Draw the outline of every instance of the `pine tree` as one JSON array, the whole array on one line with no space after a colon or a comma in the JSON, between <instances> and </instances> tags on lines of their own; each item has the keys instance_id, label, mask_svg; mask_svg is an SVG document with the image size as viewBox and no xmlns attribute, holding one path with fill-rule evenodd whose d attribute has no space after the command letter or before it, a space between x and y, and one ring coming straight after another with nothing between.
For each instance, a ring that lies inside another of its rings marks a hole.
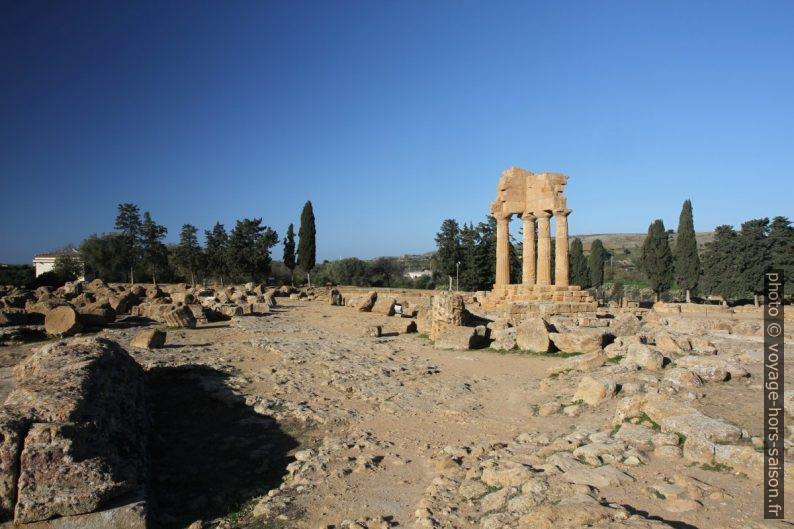
<instances>
[{"instance_id":1,"label":"pine tree","mask_svg":"<svg viewBox=\"0 0 794 529\"><path fill-rule=\"evenodd\" d=\"M206 248L206 261L207 271L210 276L220 280L222 286L224 282L223 278L229 274L228 255L228 235L223 225L217 221L212 231L205 230Z\"/></svg>"},{"instance_id":2,"label":"pine tree","mask_svg":"<svg viewBox=\"0 0 794 529\"><path fill-rule=\"evenodd\" d=\"M453 277L456 272L456 267L461 258L461 253L460 230L458 223L453 219L447 219L442 222L441 228L435 238L437 249L434 259L436 267L439 272L448 276L451 291L452 285Z\"/></svg>"},{"instance_id":3,"label":"pine tree","mask_svg":"<svg viewBox=\"0 0 794 529\"><path fill-rule=\"evenodd\" d=\"M570 280L572 285L577 285L584 289L590 288L591 284L590 270L588 264L587 258L584 256L582 243L580 239L576 238L571 242L570 255Z\"/></svg>"},{"instance_id":4,"label":"pine tree","mask_svg":"<svg viewBox=\"0 0 794 529\"><path fill-rule=\"evenodd\" d=\"M148 211L144 213L141 229L141 247L143 263L147 266L152 276L153 285L157 285L157 278L158 271L165 269L168 265L168 254L167 249L162 241L167 233L167 228L154 222Z\"/></svg>"},{"instance_id":5,"label":"pine tree","mask_svg":"<svg viewBox=\"0 0 794 529\"><path fill-rule=\"evenodd\" d=\"M270 272L271 257L270 250L278 241L278 237L275 231L268 227L261 225L262 218L246 219L238 221L229 238L228 251L228 260L231 271L239 278L245 278L251 281L256 281L262 279L266 280Z\"/></svg>"},{"instance_id":6,"label":"pine tree","mask_svg":"<svg viewBox=\"0 0 794 529\"><path fill-rule=\"evenodd\" d=\"M788 218L783 216L778 216L773 218L769 228L768 238L770 251L770 268L782 269L784 273L784 282L785 293L791 295L794 291L794 228Z\"/></svg>"},{"instance_id":7,"label":"pine tree","mask_svg":"<svg viewBox=\"0 0 794 529\"><path fill-rule=\"evenodd\" d=\"M307 274L309 287L311 285L310 271L315 267L316 261L316 235L315 218L311 201L307 201L304 206L301 216L301 224L299 230L298 264Z\"/></svg>"},{"instance_id":8,"label":"pine tree","mask_svg":"<svg viewBox=\"0 0 794 529\"><path fill-rule=\"evenodd\" d=\"M706 245L703 258L703 273L702 288L705 293L719 295L726 300L739 297L744 293L741 284L741 274L737 256L740 251L740 245L737 232L730 225L721 225L715 229L713 241Z\"/></svg>"},{"instance_id":9,"label":"pine tree","mask_svg":"<svg viewBox=\"0 0 794 529\"><path fill-rule=\"evenodd\" d=\"M287 231L286 236L283 242L283 263L290 270L291 276L291 284L294 285L294 270L296 266L294 229L293 224L289 224Z\"/></svg>"},{"instance_id":10,"label":"pine tree","mask_svg":"<svg viewBox=\"0 0 794 529\"><path fill-rule=\"evenodd\" d=\"M182 228L180 234L180 242L176 249L176 256L177 264L186 275L190 277L192 286L195 287L196 283L196 274L201 264L203 252L196 235L198 231L196 227L186 223Z\"/></svg>"},{"instance_id":11,"label":"pine tree","mask_svg":"<svg viewBox=\"0 0 794 529\"><path fill-rule=\"evenodd\" d=\"M673 278L673 263L668 234L661 219L657 219L650 226L642 248L641 267L648 278L652 288L656 293L657 301L659 301L661 292L668 290L672 286Z\"/></svg>"},{"instance_id":12,"label":"pine tree","mask_svg":"<svg viewBox=\"0 0 794 529\"><path fill-rule=\"evenodd\" d=\"M741 272L741 286L744 291L753 296L754 301L757 307L759 295L763 293L764 283L764 271L770 264L770 248L768 239L769 223L769 218L762 218L748 221L742 224L741 229L738 235L739 245L738 261Z\"/></svg>"},{"instance_id":13,"label":"pine tree","mask_svg":"<svg viewBox=\"0 0 794 529\"><path fill-rule=\"evenodd\" d=\"M691 292L697 287L701 270L701 265L698 253L697 243L693 221L692 205L690 200L685 200L680 215L674 256L675 278L677 285L686 291L686 302L691 303Z\"/></svg>"},{"instance_id":14,"label":"pine tree","mask_svg":"<svg viewBox=\"0 0 794 529\"><path fill-rule=\"evenodd\" d=\"M600 239L596 239L592 242L589 257L590 281L590 287L598 287L603 285L604 281L604 263L607 253Z\"/></svg>"},{"instance_id":15,"label":"pine tree","mask_svg":"<svg viewBox=\"0 0 794 529\"><path fill-rule=\"evenodd\" d=\"M139 260L140 256L142 224L138 206L131 203L124 203L118 205L118 213L115 224L115 229L119 230L124 241L124 254L122 258L130 273L129 278L130 283L134 285L134 269Z\"/></svg>"}]
</instances>

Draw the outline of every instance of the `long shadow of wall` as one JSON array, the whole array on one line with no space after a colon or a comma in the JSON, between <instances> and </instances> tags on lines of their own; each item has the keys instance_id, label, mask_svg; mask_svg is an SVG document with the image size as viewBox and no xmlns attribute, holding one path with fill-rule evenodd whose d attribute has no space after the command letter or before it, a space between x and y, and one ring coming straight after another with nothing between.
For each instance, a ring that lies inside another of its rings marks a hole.
<instances>
[{"instance_id":1,"label":"long shadow of wall","mask_svg":"<svg viewBox=\"0 0 794 529\"><path fill-rule=\"evenodd\" d=\"M148 494L149 517L147 525L154 529L182 528L199 519L206 520L227 515L236 511L248 500L266 494L268 490L278 486L286 472L286 465L293 460L286 453L298 445L295 439L284 433L276 421L258 414L234 396L225 383L226 374L203 366L182 366L171 368L155 368L147 373L147 385L151 422L149 445L150 480Z\"/></svg>"}]
</instances>

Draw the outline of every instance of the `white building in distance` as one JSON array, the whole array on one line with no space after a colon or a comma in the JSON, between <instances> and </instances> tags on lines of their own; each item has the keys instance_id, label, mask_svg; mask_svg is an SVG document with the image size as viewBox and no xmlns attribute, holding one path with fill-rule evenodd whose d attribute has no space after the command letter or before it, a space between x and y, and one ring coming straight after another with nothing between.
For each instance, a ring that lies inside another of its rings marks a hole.
<instances>
[{"instance_id":1,"label":"white building in distance","mask_svg":"<svg viewBox=\"0 0 794 529\"><path fill-rule=\"evenodd\" d=\"M60 257L66 257L78 260L82 266L83 265L79 252L76 248L71 247L52 252L41 254L34 256L33 263L36 277L53 270L55 265L56 260ZM79 280L84 280L84 277L80 277Z\"/></svg>"}]
</instances>

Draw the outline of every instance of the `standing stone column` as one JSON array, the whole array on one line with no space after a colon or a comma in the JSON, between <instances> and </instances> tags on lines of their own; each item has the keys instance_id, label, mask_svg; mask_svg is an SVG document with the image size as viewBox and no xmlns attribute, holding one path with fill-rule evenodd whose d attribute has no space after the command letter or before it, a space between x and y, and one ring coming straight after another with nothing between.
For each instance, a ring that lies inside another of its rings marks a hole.
<instances>
[{"instance_id":1,"label":"standing stone column","mask_svg":"<svg viewBox=\"0 0 794 529\"><path fill-rule=\"evenodd\" d=\"M536 278L535 247L535 217L532 213L528 212L522 215L523 225L523 253L522 282L524 286L531 286L535 284Z\"/></svg>"},{"instance_id":2,"label":"standing stone column","mask_svg":"<svg viewBox=\"0 0 794 529\"><path fill-rule=\"evenodd\" d=\"M569 252L568 229L568 223L567 219L572 210L570 209L554 210L556 225L555 248L555 284L562 286L569 286Z\"/></svg>"},{"instance_id":3,"label":"standing stone column","mask_svg":"<svg viewBox=\"0 0 794 529\"><path fill-rule=\"evenodd\" d=\"M537 211L538 223L538 246L537 269L537 285L551 285L551 264L550 260L551 256L550 223L551 212L547 211Z\"/></svg>"},{"instance_id":4,"label":"standing stone column","mask_svg":"<svg viewBox=\"0 0 794 529\"><path fill-rule=\"evenodd\" d=\"M495 214L497 221L496 263L496 269L495 286L497 287L509 285L510 281L509 266L510 266L509 251L509 225L510 213Z\"/></svg>"}]
</instances>

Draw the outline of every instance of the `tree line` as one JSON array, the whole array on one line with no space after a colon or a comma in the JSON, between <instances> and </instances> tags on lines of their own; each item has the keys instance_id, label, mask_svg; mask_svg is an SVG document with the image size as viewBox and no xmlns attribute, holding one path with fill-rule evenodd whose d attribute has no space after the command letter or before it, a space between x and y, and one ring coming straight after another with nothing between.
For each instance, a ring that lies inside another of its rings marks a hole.
<instances>
[{"instance_id":1,"label":"tree line","mask_svg":"<svg viewBox=\"0 0 794 529\"><path fill-rule=\"evenodd\" d=\"M666 229L660 218L650 224L637 265L658 299L675 287L681 290L687 303L696 295L716 295L728 300L758 299L763 289L763 269L768 268L784 269L784 277L794 279L794 228L788 218L781 216L750 220L742 224L739 231L728 225L716 227L714 240L700 249L696 239L691 200L686 200L681 208L677 233ZM460 289L468 291L491 290L495 280L496 219L489 215L484 223L460 225L454 218L444 220L435 238L437 250L433 260L434 276L448 281L451 286L456 279ZM579 238L573 238L570 246L569 271L571 284L587 289L602 287L607 281L605 265L613 256L600 239L594 239L587 255ZM522 245L510 236L510 283L521 283ZM615 291L622 292L624 284L612 274L611 280ZM786 281L786 294L794 294L794 281ZM552 281L554 281L554 250L552 246ZM670 243L675 233L675 244Z\"/></svg>"},{"instance_id":2,"label":"tree line","mask_svg":"<svg viewBox=\"0 0 794 529\"><path fill-rule=\"evenodd\" d=\"M704 295L715 295L727 300L737 300L752 299L757 306L764 287L763 273L766 268L784 269L784 278L794 278L794 227L788 217L776 216L770 222L769 218L752 219L742 223L739 231L728 225L717 226L713 240L705 246L701 256L698 252L693 223L691 201L687 200L682 207L675 246L672 250L669 241L670 233L665 230L662 220L658 219L651 224L642 250L642 267L658 297L675 285L686 291L686 302L690 301L692 295L701 291ZM785 286L785 293L790 296L794 291L794 282L788 280Z\"/></svg>"},{"instance_id":3,"label":"tree line","mask_svg":"<svg viewBox=\"0 0 794 529\"><path fill-rule=\"evenodd\" d=\"M491 290L495 281L496 227L496 219L489 214L485 221L477 224L470 223L461 225L454 219L444 220L435 238L437 250L433 260L434 276L447 280L452 288L469 291ZM570 251L570 275L572 283L587 288L602 286L604 282L604 263L609 259L610 254L599 239L593 241L589 255L584 255L583 246L580 240L573 239ZM523 252L523 246L511 234L509 243L510 283L520 283L522 279L522 265L520 256ZM555 261L555 252L552 246L551 259L551 275L554 282ZM535 241L537 256L537 235Z\"/></svg>"},{"instance_id":4,"label":"tree line","mask_svg":"<svg viewBox=\"0 0 794 529\"><path fill-rule=\"evenodd\" d=\"M272 272L272 248L280 242L276 231L262 223L262 218L238 220L230 232L218 221L211 230L204 230L204 245L199 242L199 229L189 223L181 227L178 244L165 244L164 239L168 232L166 227L155 222L148 210L141 216L139 207L131 203L119 204L114 232L91 235L80 244L79 249L86 272L109 281L125 280L132 283L141 278L153 283L182 279L194 285L201 281L232 282L267 282ZM316 229L312 203L307 201L302 211L297 252L293 224L289 225L283 244L284 249L283 262L289 271L291 281L298 266L308 277L315 265L316 255Z\"/></svg>"}]
</instances>

